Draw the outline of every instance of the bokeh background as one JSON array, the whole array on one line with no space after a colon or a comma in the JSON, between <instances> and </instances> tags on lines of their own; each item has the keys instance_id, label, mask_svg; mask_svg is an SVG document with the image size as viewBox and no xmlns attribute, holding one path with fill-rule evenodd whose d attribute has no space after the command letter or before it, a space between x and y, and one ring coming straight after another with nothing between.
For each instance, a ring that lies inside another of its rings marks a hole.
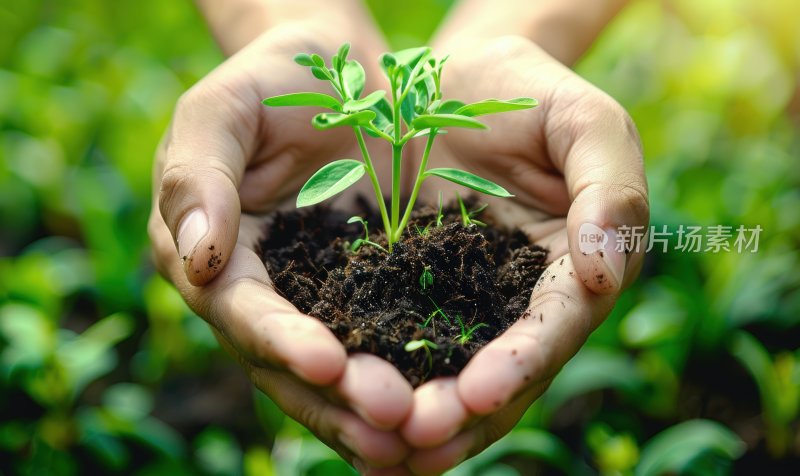
<instances>
[{"instance_id":1,"label":"bokeh background","mask_svg":"<svg viewBox=\"0 0 800 476\"><path fill-rule=\"evenodd\" d=\"M152 154L178 96L223 59L190 0L134 2L11 0L0 5L0 403L0 474L270 475L345 474L351 469L250 386L240 370L218 347L209 330L150 265L146 232ZM641 130L651 188L653 225L762 226L758 253L650 253L640 281L624 295L615 311L509 436L452 474L508 475L521 474L800 474L800 171L800 32L800 3L793 0L636 0L614 22L575 69L625 105ZM402 5L374 0L370 5L395 48L423 44L451 2L407 0Z\"/></svg>"}]
</instances>

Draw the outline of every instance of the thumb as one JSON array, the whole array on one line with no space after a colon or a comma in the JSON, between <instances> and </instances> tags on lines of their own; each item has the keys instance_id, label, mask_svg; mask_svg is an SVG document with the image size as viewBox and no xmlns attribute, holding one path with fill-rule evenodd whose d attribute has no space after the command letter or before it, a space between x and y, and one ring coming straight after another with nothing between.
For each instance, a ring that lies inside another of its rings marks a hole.
<instances>
[{"instance_id":1,"label":"thumb","mask_svg":"<svg viewBox=\"0 0 800 476\"><path fill-rule=\"evenodd\" d=\"M225 266L236 244L241 212L238 189L247 163L246 149L234 131L236 113L225 100L201 83L181 97L171 127L159 150L159 169L164 172L155 180L160 194L158 202L161 214L173 238L177 250L176 259L183 260L183 268L189 282L196 286L204 285L215 277Z\"/></svg>"},{"instance_id":2,"label":"thumb","mask_svg":"<svg viewBox=\"0 0 800 476\"><path fill-rule=\"evenodd\" d=\"M649 218L648 192L638 134L631 120L622 107L600 92L575 126L572 139L563 167L568 189L573 200L567 218L567 228L569 248L576 271L584 284L595 293L610 294L619 292L634 278L646 246L643 242Z\"/></svg>"}]
</instances>

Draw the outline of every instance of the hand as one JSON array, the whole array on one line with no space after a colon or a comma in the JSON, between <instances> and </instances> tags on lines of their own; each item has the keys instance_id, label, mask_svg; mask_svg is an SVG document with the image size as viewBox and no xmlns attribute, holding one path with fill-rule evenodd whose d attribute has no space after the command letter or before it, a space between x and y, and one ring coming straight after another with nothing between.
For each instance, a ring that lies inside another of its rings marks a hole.
<instances>
[{"instance_id":1,"label":"hand","mask_svg":"<svg viewBox=\"0 0 800 476\"><path fill-rule=\"evenodd\" d=\"M464 168L505 186L516 198L490 201L493 215L523 228L535 242L550 249L551 264L534 290L528 310L523 317L499 337L482 349L457 378L435 380L416 389L412 413L401 429L406 440L417 449L408 460L409 468L423 474L441 472L490 445L509 431L532 402L542 394L552 378L610 312L620 292L635 278L641 265L641 253L616 252L616 230L620 225L645 226L649 216L647 189L637 131L625 111L614 100L574 74L525 37L506 37L459 45L451 54L442 89L446 97L471 102L489 97L506 98L532 96L540 100L540 108L483 118L492 130L488 133L453 130L438 139L432 153L437 165ZM579 227L588 222L605 231L609 239L601 252L584 254L579 249ZM442 190L446 183L425 184Z\"/></svg>"},{"instance_id":2,"label":"hand","mask_svg":"<svg viewBox=\"0 0 800 476\"><path fill-rule=\"evenodd\" d=\"M306 108L280 110L280 116L260 105L263 98L299 90L319 90L324 84L312 78L306 69L292 63L293 54L307 50L328 57L341 42L329 37L326 27L305 22L272 28L224 63L180 98L171 126L157 152L154 176L154 203L149 225L158 270L176 286L192 309L211 324L221 344L241 363L256 386L269 395L288 415L302 423L346 459L362 469L389 467L399 464L407 454L407 447L395 430L409 412L412 399L411 387L389 363L371 355L356 355L348 358L343 347L321 322L305 315L277 294L255 249L264 226L257 217L240 212L258 213L271 210L294 197L303 180L332 156L346 155L356 143L345 132L313 133L309 120L314 113ZM372 41L375 51L359 50L355 41L352 54L366 65L374 64L380 45Z\"/></svg>"}]
</instances>

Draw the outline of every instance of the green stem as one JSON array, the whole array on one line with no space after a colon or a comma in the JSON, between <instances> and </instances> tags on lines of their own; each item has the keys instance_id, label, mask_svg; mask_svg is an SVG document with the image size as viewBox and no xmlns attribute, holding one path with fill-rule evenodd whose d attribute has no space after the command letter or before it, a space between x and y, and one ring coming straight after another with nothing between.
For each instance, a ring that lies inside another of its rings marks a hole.
<instances>
[{"instance_id":1,"label":"green stem","mask_svg":"<svg viewBox=\"0 0 800 476\"><path fill-rule=\"evenodd\" d=\"M392 181L391 222L392 230L389 236L390 248L394 242L398 241L401 232L398 228L400 209L401 168L402 156L402 146L393 145L392 150Z\"/></svg>"},{"instance_id":2,"label":"green stem","mask_svg":"<svg viewBox=\"0 0 800 476\"><path fill-rule=\"evenodd\" d=\"M435 139L437 129L433 128L430 133L422 157L414 186L402 219L398 227L394 230L397 236L393 237L394 241L398 241L403 229L405 229L411 214L422 184L425 178L424 173L427 167L427 163L434 139Z\"/></svg>"},{"instance_id":3,"label":"green stem","mask_svg":"<svg viewBox=\"0 0 800 476\"><path fill-rule=\"evenodd\" d=\"M382 219L384 228L386 232L390 250L392 246L391 236L393 231L390 225L388 216L383 196L380 185L367 148L360 127L353 126L365 165L366 170L372 184Z\"/></svg>"}]
</instances>

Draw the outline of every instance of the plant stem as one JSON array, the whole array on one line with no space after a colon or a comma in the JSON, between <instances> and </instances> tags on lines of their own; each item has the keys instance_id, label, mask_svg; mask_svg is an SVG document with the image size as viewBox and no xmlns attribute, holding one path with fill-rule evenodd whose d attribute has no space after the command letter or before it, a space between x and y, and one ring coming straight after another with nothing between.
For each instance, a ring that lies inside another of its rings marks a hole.
<instances>
[{"instance_id":1,"label":"plant stem","mask_svg":"<svg viewBox=\"0 0 800 476\"><path fill-rule=\"evenodd\" d=\"M401 166L402 156L402 145L400 142L402 125L400 116L401 108L401 104L397 99L397 87L396 83L397 77L392 82L392 104L393 110L394 140L392 144L392 186L391 209L391 228L387 229L387 235L390 253L392 251L393 243L396 241L395 236L399 220L400 206Z\"/></svg>"},{"instance_id":2,"label":"plant stem","mask_svg":"<svg viewBox=\"0 0 800 476\"><path fill-rule=\"evenodd\" d=\"M399 222L400 208L401 169L402 155L402 146L398 145L392 145L392 190L391 231L389 239L389 243L390 249L394 242L398 241L399 235L403 233L398 227Z\"/></svg>"},{"instance_id":3,"label":"plant stem","mask_svg":"<svg viewBox=\"0 0 800 476\"><path fill-rule=\"evenodd\" d=\"M392 232L380 184L377 177L367 148L360 127L353 127L362 155L369 178L372 183L376 198L379 208L386 233L390 251L392 246L391 236Z\"/></svg>"},{"instance_id":4,"label":"plant stem","mask_svg":"<svg viewBox=\"0 0 800 476\"><path fill-rule=\"evenodd\" d=\"M428 137L422 157L414 186L402 219L398 227L394 230L396 234L393 241L398 241L403 230L407 224L411 214L421 186L425 178L424 173L427 167L427 163L434 139L435 139L437 129L432 129Z\"/></svg>"}]
</instances>

